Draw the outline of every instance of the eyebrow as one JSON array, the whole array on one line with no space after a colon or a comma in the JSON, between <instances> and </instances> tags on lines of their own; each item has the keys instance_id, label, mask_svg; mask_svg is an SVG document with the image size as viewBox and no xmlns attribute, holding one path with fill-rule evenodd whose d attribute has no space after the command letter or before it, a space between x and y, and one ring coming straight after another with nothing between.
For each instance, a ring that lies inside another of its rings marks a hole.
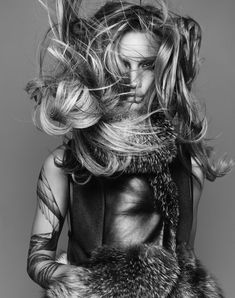
<instances>
[{"instance_id":1,"label":"eyebrow","mask_svg":"<svg viewBox=\"0 0 235 298\"><path fill-rule=\"evenodd\" d=\"M152 62L156 59L156 55L154 56L146 56L148 57L143 56L133 57L135 56L131 57L127 56L119 55L120 59L125 62L129 62L130 60L134 60L138 62L145 61Z\"/></svg>"}]
</instances>

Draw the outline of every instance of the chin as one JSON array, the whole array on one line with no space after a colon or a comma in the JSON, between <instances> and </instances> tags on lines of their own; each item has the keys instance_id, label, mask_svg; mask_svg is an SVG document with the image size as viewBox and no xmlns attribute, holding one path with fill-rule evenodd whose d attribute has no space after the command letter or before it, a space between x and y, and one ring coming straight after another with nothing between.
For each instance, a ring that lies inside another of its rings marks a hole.
<instances>
[{"instance_id":1,"label":"chin","mask_svg":"<svg viewBox=\"0 0 235 298\"><path fill-rule=\"evenodd\" d=\"M140 116L146 114L146 108L145 110L144 106L140 106L139 104L135 104L135 103L131 105L129 111L130 114L133 115Z\"/></svg>"}]
</instances>

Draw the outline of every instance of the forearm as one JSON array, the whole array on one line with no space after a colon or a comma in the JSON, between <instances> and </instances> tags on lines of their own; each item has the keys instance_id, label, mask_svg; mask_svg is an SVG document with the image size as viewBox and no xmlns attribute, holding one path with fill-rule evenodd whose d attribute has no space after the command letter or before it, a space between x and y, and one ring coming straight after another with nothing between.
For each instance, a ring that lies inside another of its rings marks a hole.
<instances>
[{"instance_id":1,"label":"forearm","mask_svg":"<svg viewBox=\"0 0 235 298\"><path fill-rule=\"evenodd\" d=\"M44 288L48 288L48 287L53 276L56 271L60 265L53 260L48 256L45 254L38 252L37 254L29 256L27 266L27 271L32 280Z\"/></svg>"},{"instance_id":2,"label":"forearm","mask_svg":"<svg viewBox=\"0 0 235 298\"><path fill-rule=\"evenodd\" d=\"M33 280L43 288L48 288L51 281L56 279L59 276L64 274L67 270L74 266L66 265L62 264L55 261L56 248L57 242L57 236L55 232L52 236L49 232L44 234L33 235L31 238L27 262L27 271L32 280Z\"/></svg>"},{"instance_id":3,"label":"forearm","mask_svg":"<svg viewBox=\"0 0 235 298\"><path fill-rule=\"evenodd\" d=\"M43 166L39 176L37 187L37 196L38 202L32 230L32 234L29 247L27 265L27 272L32 279L42 287L47 288L53 278L60 274L64 266L55 261L55 258L58 240L62 229L67 208L67 178L61 173L58 174L58 169L54 164L54 156L51 156ZM60 185L64 185L62 190Z\"/></svg>"},{"instance_id":4,"label":"forearm","mask_svg":"<svg viewBox=\"0 0 235 298\"><path fill-rule=\"evenodd\" d=\"M27 271L31 279L39 285L44 288L47 289L51 283L52 282L54 281L59 277L63 275L74 267L73 265L67 265L59 263L45 253L45 252L41 251L36 254L29 256L27 266Z\"/></svg>"}]
</instances>

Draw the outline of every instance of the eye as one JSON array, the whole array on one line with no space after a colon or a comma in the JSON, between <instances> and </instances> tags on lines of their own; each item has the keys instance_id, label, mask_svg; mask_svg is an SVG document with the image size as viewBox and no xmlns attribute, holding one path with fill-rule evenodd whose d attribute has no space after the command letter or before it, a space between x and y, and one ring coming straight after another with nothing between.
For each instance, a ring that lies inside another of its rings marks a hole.
<instances>
[{"instance_id":1,"label":"eye","mask_svg":"<svg viewBox=\"0 0 235 298\"><path fill-rule=\"evenodd\" d=\"M142 68L148 70L153 70L154 68L154 61L144 61L146 62L142 62L141 65Z\"/></svg>"},{"instance_id":2,"label":"eye","mask_svg":"<svg viewBox=\"0 0 235 298\"><path fill-rule=\"evenodd\" d=\"M122 62L124 67L127 69L131 68L130 67L130 63L124 60Z\"/></svg>"}]
</instances>

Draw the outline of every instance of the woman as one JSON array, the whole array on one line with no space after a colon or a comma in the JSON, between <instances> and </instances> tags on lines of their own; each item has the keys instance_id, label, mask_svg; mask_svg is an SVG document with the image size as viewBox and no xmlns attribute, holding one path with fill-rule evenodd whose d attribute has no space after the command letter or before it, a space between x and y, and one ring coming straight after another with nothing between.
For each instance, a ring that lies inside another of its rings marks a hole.
<instances>
[{"instance_id":1,"label":"woman","mask_svg":"<svg viewBox=\"0 0 235 298\"><path fill-rule=\"evenodd\" d=\"M90 18L79 17L80 0L56 0L56 21L49 12L51 27L46 36L41 52L39 78L29 83L26 89L36 101L35 121L46 133L65 136L64 144L48 156L43 165L39 176L37 189L38 203L32 231L28 259L28 273L33 280L46 289L49 297L223 297L221 291L214 280L199 263L193 252L198 205L205 177L212 180L227 173L232 165L225 161L214 163L209 160L211 149L207 144L205 138L208 123L192 93L192 85L198 72L201 35L200 27L193 19L180 16L168 10L161 1L154 6L133 4L120 1L108 2ZM67 213L70 220L67 260L55 260L57 243ZM46 60L46 49L54 59L50 70L45 70Z\"/></svg>"}]
</instances>

